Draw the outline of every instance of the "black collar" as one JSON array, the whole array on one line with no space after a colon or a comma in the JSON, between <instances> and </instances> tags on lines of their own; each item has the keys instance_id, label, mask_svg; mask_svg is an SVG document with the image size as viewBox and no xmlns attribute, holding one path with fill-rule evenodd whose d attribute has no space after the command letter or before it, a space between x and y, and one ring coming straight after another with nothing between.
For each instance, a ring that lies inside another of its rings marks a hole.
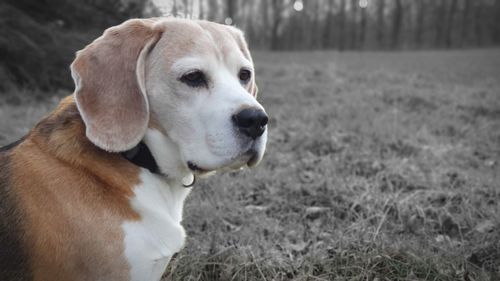
<instances>
[{"instance_id":1,"label":"black collar","mask_svg":"<svg viewBox=\"0 0 500 281\"><path fill-rule=\"evenodd\" d=\"M120 153L123 157L132 163L140 167L147 169L152 173L166 177L168 175L163 174L160 170L151 152L147 146L144 142L140 142L137 146L127 151ZM188 188L193 186L196 182L196 178L193 174L193 181L189 184L183 184L184 187Z\"/></svg>"},{"instance_id":2,"label":"black collar","mask_svg":"<svg viewBox=\"0 0 500 281\"><path fill-rule=\"evenodd\" d=\"M121 153L121 155L129 161L136 165L148 169L152 173L156 174L163 175L158 166L151 152L144 142L140 142L137 146L127 151Z\"/></svg>"}]
</instances>

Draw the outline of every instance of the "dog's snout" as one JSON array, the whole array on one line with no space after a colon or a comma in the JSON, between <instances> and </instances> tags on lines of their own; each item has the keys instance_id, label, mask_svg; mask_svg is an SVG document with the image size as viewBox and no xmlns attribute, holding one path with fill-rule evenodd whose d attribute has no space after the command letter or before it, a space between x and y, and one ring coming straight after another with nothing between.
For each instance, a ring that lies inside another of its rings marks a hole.
<instances>
[{"instance_id":1,"label":"dog's snout","mask_svg":"<svg viewBox=\"0 0 500 281\"><path fill-rule=\"evenodd\" d=\"M267 125L268 121L268 116L264 111L260 109L251 108L247 108L242 110L236 114L232 118L234 123L242 133L254 139L258 138L263 134L265 130L265 126Z\"/></svg>"}]
</instances>

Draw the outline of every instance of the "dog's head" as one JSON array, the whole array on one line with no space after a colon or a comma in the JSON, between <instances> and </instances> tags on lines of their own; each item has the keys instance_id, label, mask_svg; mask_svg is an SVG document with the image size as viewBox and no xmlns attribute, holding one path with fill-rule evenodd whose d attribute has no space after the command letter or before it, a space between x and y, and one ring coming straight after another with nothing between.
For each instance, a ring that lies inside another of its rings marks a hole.
<instances>
[{"instance_id":1,"label":"dog's head","mask_svg":"<svg viewBox=\"0 0 500 281\"><path fill-rule=\"evenodd\" d=\"M86 136L98 147L111 152L120 152L133 148L152 130L156 131L156 146L164 144L168 151L177 155L165 155L179 160L180 164L193 171L212 171L227 167L237 168L244 165L255 166L263 157L267 137L267 116L262 106L256 101L257 91L253 62L242 33L236 28L209 22L174 19L155 19L141 20L135 19L106 30L103 35L78 53L71 67L76 86L75 97L77 105L86 126Z\"/></svg>"}]
</instances>

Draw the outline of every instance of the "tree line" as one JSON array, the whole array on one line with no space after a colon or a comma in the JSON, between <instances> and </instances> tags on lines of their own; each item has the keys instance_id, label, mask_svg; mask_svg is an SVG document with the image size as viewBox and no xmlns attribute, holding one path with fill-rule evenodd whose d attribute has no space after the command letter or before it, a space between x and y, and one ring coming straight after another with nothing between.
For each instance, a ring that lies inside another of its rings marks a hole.
<instances>
[{"instance_id":1,"label":"tree line","mask_svg":"<svg viewBox=\"0 0 500 281\"><path fill-rule=\"evenodd\" d=\"M35 1L31 0L0 0L0 94L11 92L14 87L31 88L49 91L54 88L64 88L71 89L73 85L68 66L74 58L76 51L82 48L100 35L104 29L122 22L130 18L145 16L150 10L153 14L157 12L150 1L138 0L80 0L76 1L68 0Z\"/></svg>"},{"instance_id":2,"label":"tree line","mask_svg":"<svg viewBox=\"0 0 500 281\"><path fill-rule=\"evenodd\" d=\"M253 46L265 49L282 50L336 49L341 50L386 49L414 49L479 47L500 45L500 0L172 0L164 14L183 17L201 18L223 23L233 24L244 30L248 39Z\"/></svg>"},{"instance_id":3,"label":"tree line","mask_svg":"<svg viewBox=\"0 0 500 281\"><path fill-rule=\"evenodd\" d=\"M484 47L500 45L500 0L81 0L77 1L69 0L36 1L30 0L2 0L0 6L0 94L10 92L14 88L33 88L49 91L55 88L71 89L74 85L67 69L76 52L101 34L103 30L131 18L165 15L205 19L237 26L245 31L247 39L253 48L277 50L315 50L326 49L349 50L381 50Z\"/></svg>"}]
</instances>

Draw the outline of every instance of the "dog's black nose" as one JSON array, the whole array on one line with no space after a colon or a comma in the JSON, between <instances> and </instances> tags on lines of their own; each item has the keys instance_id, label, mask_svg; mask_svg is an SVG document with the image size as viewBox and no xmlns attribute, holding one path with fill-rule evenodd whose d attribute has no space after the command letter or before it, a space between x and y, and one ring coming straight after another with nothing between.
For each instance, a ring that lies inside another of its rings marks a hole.
<instances>
[{"instance_id":1,"label":"dog's black nose","mask_svg":"<svg viewBox=\"0 0 500 281\"><path fill-rule=\"evenodd\" d=\"M265 126L267 125L268 121L268 117L265 112L259 109L251 108L247 108L242 110L236 114L232 118L234 123L239 129L242 133L254 139L258 138L263 134L265 130Z\"/></svg>"}]
</instances>

